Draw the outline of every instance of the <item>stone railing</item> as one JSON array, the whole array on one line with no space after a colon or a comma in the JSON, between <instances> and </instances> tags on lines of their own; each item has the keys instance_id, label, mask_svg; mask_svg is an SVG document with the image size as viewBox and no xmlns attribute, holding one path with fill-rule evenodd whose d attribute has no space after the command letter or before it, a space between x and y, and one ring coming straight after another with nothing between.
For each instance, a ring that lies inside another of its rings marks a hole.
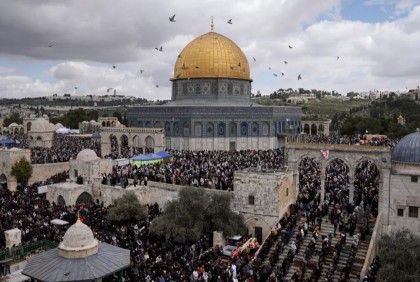
<instances>
[{"instance_id":1,"label":"stone railing","mask_svg":"<svg viewBox=\"0 0 420 282\"><path fill-rule=\"evenodd\" d=\"M379 213L376 219L376 221L373 231L372 229L372 233L368 249L363 266L363 267L360 273L360 281L362 281L363 277L368 273L369 267L372 262L378 251L378 242L380 238L382 235L382 225L383 221L381 212Z\"/></svg>"}]
</instances>

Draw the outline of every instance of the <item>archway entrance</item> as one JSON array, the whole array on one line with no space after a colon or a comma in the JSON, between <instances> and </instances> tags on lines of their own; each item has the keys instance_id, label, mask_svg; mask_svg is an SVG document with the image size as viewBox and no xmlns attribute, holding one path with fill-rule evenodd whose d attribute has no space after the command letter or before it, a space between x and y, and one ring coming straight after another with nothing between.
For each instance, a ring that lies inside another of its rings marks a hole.
<instances>
[{"instance_id":1,"label":"archway entrance","mask_svg":"<svg viewBox=\"0 0 420 282\"><path fill-rule=\"evenodd\" d=\"M93 201L93 196L86 192L82 192L84 193L80 194L76 201L76 204L77 206L81 204L82 203L86 204L85 205Z\"/></svg>"},{"instance_id":2,"label":"archway entrance","mask_svg":"<svg viewBox=\"0 0 420 282\"><path fill-rule=\"evenodd\" d=\"M377 167L373 161L369 160L364 160L358 164L355 170L354 181L354 196L353 201L356 206L363 205L365 211L368 207L372 212L375 217L376 217L378 213L379 189L379 171Z\"/></svg>"},{"instance_id":3,"label":"archway entrance","mask_svg":"<svg viewBox=\"0 0 420 282\"><path fill-rule=\"evenodd\" d=\"M7 178L5 174L4 173L0 175L0 188L3 189L7 189Z\"/></svg>"},{"instance_id":4,"label":"archway entrance","mask_svg":"<svg viewBox=\"0 0 420 282\"><path fill-rule=\"evenodd\" d=\"M121 151L121 156L125 158L129 158L130 156L130 149L128 145L128 139L127 135L123 135L120 137Z\"/></svg>"},{"instance_id":5,"label":"archway entrance","mask_svg":"<svg viewBox=\"0 0 420 282\"><path fill-rule=\"evenodd\" d=\"M143 149L141 145L141 140L139 136L137 135L136 134L133 138L133 155L141 154L143 153Z\"/></svg>"},{"instance_id":6,"label":"archway entrance","mask_svg":"<svg viewBox=\"0 0 420 282\"><path fill-rule=\"evenodd\" d=\"M343 160L336 158L329 162L325 170L325 199L330 203L338 204L349 203L349 190L350 186L349 179L349 167L345 164Z\"/></svg>"},{"instance_id":7,"label":"archway entrance","mask_svg":"<svg viewBox=\"0 0 420 282\"><path fill-rule=\"evenodd\" d=\"M110 138L111 150L111 154L112 158L116 158L119 157L119 146L117 137L113 135L111 135Z\"/></svg>"},{"instance_id":8,"label":"archway entrance","mask_svg":"<svg viewBox=\"0 0 420 282\"><path fill-rule=\"evenodd\" d=\"M154 143L155 143L153 138L151 136L147 136L149 137L146 137L145 141L146 145L146 152L149 153L154 153Z\"/></svg>"},{"instance_id":9,"label":"archway entrance","mask_svg":"<svg viewBox=\"0 0 420 282\"><path fill-rule=\"evenodd\" d=\"M62 206L62 207L66 206L66 203L64 198L62 197L64 196L59 195L57 199L57 204L58 206Z\"/></svg>"},{"instance_id":10,"label":"archway entrance","mask_svg":"<svg viewBox=\"0 0 420 282\"><path fill-rule=\"evenodd\" d=\"M315 159L311 157L304 157L300 162L298 167L299 175L299 180L298 184L299 192L298 197L301 203L306 204L314 200L321 188L321 171L319 163Z\"/></svg>"}]
</instances>

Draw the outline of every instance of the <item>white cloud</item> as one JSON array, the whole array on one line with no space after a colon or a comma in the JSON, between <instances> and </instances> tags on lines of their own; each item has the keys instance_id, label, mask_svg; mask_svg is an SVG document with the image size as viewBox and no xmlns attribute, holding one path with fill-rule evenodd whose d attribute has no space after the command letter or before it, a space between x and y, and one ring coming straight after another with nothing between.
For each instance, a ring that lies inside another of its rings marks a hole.
<instances>
[{"instance_id":1,"label":"white cloud","mask_svg":"<svg viewBox=\"0 0 420 282\"><path fill-rule=\"evenodd\" d=\"M7 97L11 91L19 96L42 96L73 91L76 85L78 94L106 94L106 88L113 87L121 94L156 99L169 99L171 95L171 79L177 56L187 43L210 30L210 17L214 16L215 31L229 37L241 47L249 60L253 81L253 91L261 90L264 95L280 88L316 88L326 90L337 90L343 93L353 90L411 87L418 85L418 76L420 65L419 45L420 7L417 0L369 0L364 4L391 8L402 17L397 20L374 24L357 21L342 21L340 15L342 7L340 0L323 0L313 4L313 0L234 0L230 1L218 0L169 0L164 4L151 0L103 1L16 1L4 0L0 12L0 62L8 61L7 67L0 68L0 97ZM168 17L176 13L176 23L170 23ZM285 72L286 76L276 78L271 74ZM153 49L163 45L163 53ZM303 80L296 80L297 74L302 74ZM231 17L233 21L232 25L225 23ZM145 72L140 75L140 68ZM18 73L26 76L12 75Z\"/></svg>"}]
</instances>

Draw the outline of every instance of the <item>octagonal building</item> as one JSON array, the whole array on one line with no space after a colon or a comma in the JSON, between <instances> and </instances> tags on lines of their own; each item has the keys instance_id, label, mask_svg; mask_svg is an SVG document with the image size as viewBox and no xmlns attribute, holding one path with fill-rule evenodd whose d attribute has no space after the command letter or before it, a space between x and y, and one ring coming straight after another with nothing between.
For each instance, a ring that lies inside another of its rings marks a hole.
<instances>
[{"instance_id":1,"label":"octagonal building","mask_svg":"<svg viewBox=\"0 0 420 282\"><path fill-rule=\"evenodd\" d=\"M283 146L287 138L295 140L301 131L301 107L263 106L251 102L251 85L250 66L246 56L235 42L224 36L213 31L213 26L211 31L192 40L181 52L176 59L172 80L172 89L171 102L165 105L153 106L137 106L129 107L128 114L128 121L130 126L157 128L164 128L165 132L166 147L171 149L188 150L220 150L275 149Z\"/></svg>"}]
</instances>

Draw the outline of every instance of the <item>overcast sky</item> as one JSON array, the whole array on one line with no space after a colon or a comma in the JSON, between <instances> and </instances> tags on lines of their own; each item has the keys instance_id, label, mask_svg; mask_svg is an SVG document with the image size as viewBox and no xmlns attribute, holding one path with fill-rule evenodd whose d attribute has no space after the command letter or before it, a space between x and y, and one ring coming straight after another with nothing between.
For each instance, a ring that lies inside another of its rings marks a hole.
<instances>
[{"instance_id":1,"label":"overcast sky","mask_svg":"<svg viewBox=\"0 0 420 282\"><path fill-rule=\"evenodd\" d=\"M420 86L420 0L198 0L126 0L122 1L106 0L75 1L43 0L0 0L0 97L32 97L68 93L79 95L91 94L105 95L108 88L115 88L119 94L155 99L171 99L171 79L177 56L191 40L210 31L211 16L214 16L214 31L226 36L236 42L246 55L250 64L253 83L253 93L269 94L280 88L334 90L344 94L350 91L387 90L402 90ZM169 17L176 13L175 22L170 22ZM163 53L153 49L163 45ZM296 80L299 73L303 79ZM226 22L232 18L232 25Z\"/></svg>"}]
</instances>

